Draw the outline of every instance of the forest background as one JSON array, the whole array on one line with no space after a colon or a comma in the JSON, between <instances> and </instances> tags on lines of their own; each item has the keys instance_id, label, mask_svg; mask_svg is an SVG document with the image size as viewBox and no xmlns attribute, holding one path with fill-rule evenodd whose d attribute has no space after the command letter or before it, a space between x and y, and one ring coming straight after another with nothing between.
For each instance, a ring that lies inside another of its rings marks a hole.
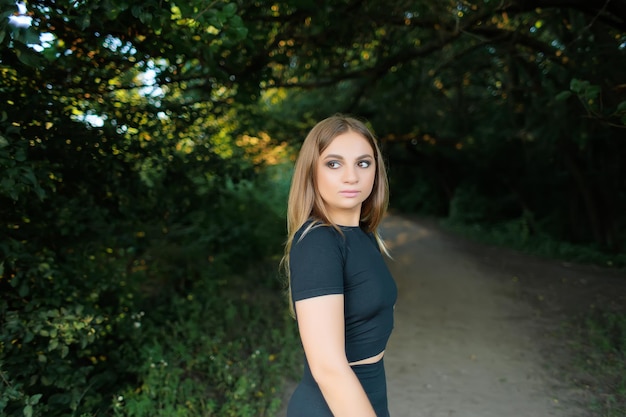
<instances>
[{"instance_id":1,"label":"forest background","mask_svg":"<svg viewBox=\"0 0 626 417\"><path fill-rule=\"evenodd\" d=\"M308 129L319 119L340 111L367 119L379 137L389 168L392 210L435 217L448 227L476 238L553 257L623 269L626 235L626 3L622 1L535 0L531 1L472 1L290 0L286 1L46 0L18 3L0 0L0 318L0 414L8 416L272 416L278 410L283 379L297 371L300 358L294 324L288 314L277 267L285 234L285 203L294 156ZM626 344L626 317L623 311L599 321L603 354L623 361ZM626 380L615 384L614 397L624 403Z\"/></svg>"}]
</instances>

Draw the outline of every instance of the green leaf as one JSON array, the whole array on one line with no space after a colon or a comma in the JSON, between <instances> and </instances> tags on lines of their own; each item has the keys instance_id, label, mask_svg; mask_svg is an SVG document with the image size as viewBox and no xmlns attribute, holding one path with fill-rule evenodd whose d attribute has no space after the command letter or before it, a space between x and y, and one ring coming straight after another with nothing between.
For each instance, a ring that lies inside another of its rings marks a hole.
<instances>
[{"instance_id":1,"label":"green leaf","mask_svg":"<svg viewBox=\"0 0 626 417\"><path fill-rule=\"evenodd\" d=\"M227 3L222 10L223 15L226 16L231 16L235 15L237 8L236 4L234 3Z\"/></svg>"},{"instance_id":2,"label":"green leaf","mask_svg":"<svg viewBox=\"0 0 626 417\"><path fill-rule=\"evenodd\" d=\"M29 404L25 406L23 410L24 417L32 417L33 413L33 407Z\"/></svg>"},{"instance_id":3,"label":"green leaf","mask_svg":"<svg viewBox=\"0 0 626 417\"><path fill-rule=\"evenodd\" d=\"M90 386L97 388L109 383L114 382L116 378L115 373L111 372L105 372L103 373L97 374L90 378L89 382Z\"/></svg>"},{"instance_id":4,"label":"green leaf","mask_svg":"<svg viewBox=\"0 0 626 417\"><path fill-rule=\"evenodd\" d=\"M28 168L24 170L23 176L27 181L29 183L35 187L39 185L37 180L32 170L33 169Z\"/></svg>"},{"instance_id":5,"label":"green leaf","mask_svg":"<svg viewBox=\"0 0 626 417\"><path fill-rule=\"evenodd\" d=\"M10 8L12 9L6 10L0 13L0 20L4 21L6 19L15 14L15 7ZM7 1L6 5L10 4ZM11 4L14 5L15 3Z\"/></svg>"},{"instance_id":6,"label":"green leaf","mask_svg":"<svg viewBox=\"0 0 626 417\"><path fill-rule=\"evenodd\" d=\"M151 23L153 19L153 15L151 13L145 12L141 12L139 16L139 20L144 24L148 24Z\"/></svg>"},{"instance_id":7,"label":"green leaf","mask_svg":"<svg viewBox=\"0 0 626 417\"><path fill-rule=\"evenodd\" d=\"M5 134L9 135L12 134L19 134L21 130L22 129L18 126L11 125L7 127L5 131Z\"/></svg>"},{"instance_id":8,"label":"green leaf","mask_svg":"<svg viewBox=\"0 0 626 417\"><path fill-rule=\"evenodd\" d=\"M40 200L42 200L46 198L46 193L40 186L36 186L34 190L35 192L35 193L39 199Z\"/></svg>"},{"instance_id":9,"label":"green leaf","mask_svg":"<svg viewBox=\"0 0 626 417\"><path fill-rule=\"evenodd\" d=\"M15 47L15 51L18 58L23 64L28 66L35 67L39 66L42 58L40 54L36 52L32 49L19 41L14 42Z\"/></svg>"},{"instance_id":10,"label":"green leaf","mask_svg":"<svg viewBox=\"0 0 626 417\"><path fill-rule=\"evenodd\" d=\"M27 45L40 45L40 33L32 27L30 27L26 29L20 29L16 37L15 36L15 40Z\"/></svg>"},{"instance_id":11,"label":"green leaf","mask_svg":"<svg viewBox=\"0 0 626 417\"><path fill-rule=\"evenodd\" d=\"M42 397L42 394L37 394L33 395L29 398L28 403L32 405L36 405Z\"/></svg>"},{"instance_id":12,"label":"green leaf","mask_svg":"<svg viewBox=\"0 0 626 417\"><path fill-rule=\"evenodd\" d=\"M570 81L570 89L575 93L581 97L581 99L588 100L597 98L601 92L601 88L597 85L592 85L589 81L576 79L575 78Z\"/></svg>"},{"instance_id":13,"label":"green leaf","mask_svg":"<svg viewBox=\"0 0 626 417\"><path fill-rule=\"evenodd\" d=\"M51 351L56 350L59 344L59 343L58 339L50 339L48 347L48 351Z\"/></svg>"},{"instance_id":14,"label":"green leaf","mask_svg":"<svg viewBox=\"0 0 626 417\"><path fill-rule=\"evenodd\" d=\"M143 12L143 8L139 5L133 5L131 9L131 13L135 18L139 18L142 12Z\"/></svg>"},{"instance_id":15,"label":"green leaf","mask_svg":"<svg viewBox=\"0 0 626 417\"><path fill-rule=\"evenodd\" d=\"M66 405L70 404L71 400L71 395L66 393L61 393L63 394L54 394L49 397L48 402L49 405Z\"/></svg>"},{"instance_id":16,"label":"green leaf","mask_svg":"<svg viewBox=\"0 0 626 417\"><path fill-rule=\"evenodd\" d=\"M23 281L20 286L18 290L18 295L19 293L20 297L26 297L30 292L30 290L27 282L25 281Z\"/></svg>"},{"instance_id":17,"label":"green leaf","mask_svg":"<svg viewBox=\"0 0 626 417\"><path fill-rule=\"evenodd\" d=\"M620 112L626 112L626 101L622 101L617 107L617 111Z\"/></svg>"},{"instance_id":18,"label":"green leaf","mask_svg":"<svg viewBox=\"0 0 626 417\"><path fill-rule=\"evenodd\" d=\"M589 82L588 81L584 81L574 78L573 78L570 83L570 90L578 94L582 92L589 84Z\"/></svg>"},{"instance_id":19,"label":"green leaf","mask_svg":"<svg viewBox=\"0 0 626 417\"><path fill-rule=\"evenodd\" d=\"M598 97L600 95L601 91L601 87L596 85L589 85L587 89L584 91L583 96L588 99L594 99Z\"/></svg>"},{"instance_id":20,"label":"green leaf","mask_svg":"<svg viewBox=\"0 0 626 417\"><path fill-rule=\"evenodd\" d=\"M556 95L556 98L555 96L556 101L564 101L568 99L572 94L572 92L568 90L564 91L563 91Z\"/></svg>"},{"instance_id":21,"label":"green leaf","mask_svg":"<svg viewBox=\"0 0 626 417\"><path fill-rule=\"evenodd\" d=\"M245 28L228 28L224 33L229 44L233 44L237 43L242 40L247 36L247 29Z\"/></svg>"},{"instance_id":22,"label":"green leaf","mask_svg":"<svg viewBox=\"0 0 626 417\"><path fill-rule=\"evenodd\" d=\"M59 58L58 54L58 51L54 48L45 48L41 53L44 58L48 61L50 62L54 61Z\"/></svg>"},{"instance_id":23,"label":"green leaf","mask_svg":"<svg viewBox=\"0 0 626 417\"><path fill-rule=\"evenodd\" d=\"M24 162L26 159L26 153L24 149L18 149L15 154L14 157L15 160L19 162Z\"/></svg>"},{"instance_id":24,"label":"green leaf","mask_svg":"<svg viewBox=\"0 0 626 417\"><path fill-rule=\"evenodd\" d=\"M211 16L209 20L210 24L219 30L222 30L224 26L226 19L220 11L213 16Z\"/></svg>"}]
</instances>

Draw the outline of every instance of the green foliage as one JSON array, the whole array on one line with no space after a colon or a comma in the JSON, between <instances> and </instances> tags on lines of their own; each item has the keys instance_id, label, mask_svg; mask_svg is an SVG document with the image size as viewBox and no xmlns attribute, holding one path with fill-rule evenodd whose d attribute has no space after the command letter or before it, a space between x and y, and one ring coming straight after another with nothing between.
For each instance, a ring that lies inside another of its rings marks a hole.
<instances>
[{"instance_id":1,"label":"green foliage","mask_svg":"<svg viewBox=\"0 0 626 417\"><path fill-rule=\"evenodd\" d=\"M574 94L577 96L581 104L589 116L600 119L606 122L620 124L626 127L626 100L622 100L612 108L605 109L601 95L603 90L600 85L593 84L589 81L573 78L570 83L570 88L557 94L556 100L561 101L566 100ZM617 119L614 123L612 119Z\"/></svg>"},{"instance_id":2,"label":"green foliage","mask_svg":"<svg viewBox=\"0 0 626 417\"><path fill-rule=\"evenodd\" d=\"M592 317L587 318L586 325L588 332L589 342L596 347L595 351L602 354L615 354L619 355L623 358L626 353L626 316L612 312L604 312Z\"/></svg>"},{"instance_id":3,"label":"green foliage","mask_svg":"<svg viewBox=\"0 0 626 417\"><path fill-rule=\"evenodd\" d=\"M478 192L475 185L471 184L465 186L461 185L456 188L455 193L450 203L449 221L457 223L473 223L488 222L490 219L490 210L492 206L489 200Z\"/></svg>"},{"instance_id":4,"label":"green foliage","mask_svg":"<svg viewBox=\"0 0 626 417\"><path fill-rule=\"evenodd\" d=\"M136 364L140 378L136 385L118 391L114 405L114 416L184 416L207 415L240 416L272 416L279 404L274 400L279 396L284 377L294 368L297 339L292 321L284 309L278 310L272 308L277 296L266 289L253 291L228 282L217 285L207 287L203 284L186 296L173 299L160 311L154 311L141 321L145 342ZM151 323L150 315L157 320L168 317L165 323Z\"/></svg>"},{"instance_id":5,"label":"green foliage","mask_svg":"<svg viewBox=\"0 0 626 417\"><path fill-rule=\"evenodd\" d=\"M571 6L513 1L503 5L492 2L439 2L436 6L422 2L390 4L368 0L353 10L347 2L313 10L300 10L307 25L289 25L293 9L279 4L275 11L284 21L275 57L288 56L271 67L275 78L265 84L291 87L277 90L270 97L285 96L274 108L279 114L314 120L339 111L366 117L376 129L389 158L393 207L406 208L429 215L447 216L452 210L455 220L478 218L487 225L519 219L526 212L532 214L531 234L537 226L552 240L592 246L613 254L623 252L626 235L626 193L622 161L625 157L623 65L625 57L623 25L624 13L617 7L597 5L583 11ZM348 32L342 19L332 18L347 12L355 23ZM593 18L605 14L617 20ZM333 32L332 43L323 35Z\"/></svg>"},{"instance_id":6,"label":"green foliage","mask_svg":"<svg viewBox=\"0 0 626 417\"><path fill-rule=\"evenodd\" d=\"M602 311L597 311L588 316L579 327L577 339L582 342L578 349L580 355L579 359L581 366L593 379L589 387L596 396L593 406L597 415L605 417L616 417L624 415L626 411L626 315L618 312Z\"/></svg>"},{"instance_id":7,"label":"green foliage","mask_svg":"<svg viewBox=\"0 0 626 417\"><path fill-rule=\"evenodd\" d=\"M203 201L212 201L212 210L189 211L168 224L168 234L131 239L128 232L96 237L83 247L79 245L36 249L42 242L23 243L12 240L3 246L2 302L1 306L0 359L4 387L0 400L0 409L6 416L74 415L113 412L117 415L195 415L199 412L218 412L222 415L257 415L265 409L269 416L278 405L273 399L293 361L297 340L285 309L276 309L274 305L282 300L276 276L257 266L255 275L246 271L248 265L279 252L284 233L279 205L274 199L276 190L260 170L256 179L224 183L222 197L215 202L209 194ZM82 236L81 228L67 230L73 236ZM275 261L268 270L276 270Z\"/></svg>"},{"instance_id":8,"label":"green foliage","mask_svg":"<svg viewBox=\"0 0 626 417\"><path fill-rule=\"evenodd\" d=\"M20 140L20 127L9 123L8 116L6 111L1 111L0 116L0 168L4 174L0 182L0 195L7 196L12 200L16 200L23 195L34 194L37 198L41 199L45 196L45 192L40 185L32 166L26 162L28 149L26 141Z\"/></svg>"},{"instance_id":9,"label":"green foliage","mask_svg":"<svg viewBox=\"0 0 626 417\"><path fill-rule=\"evenodd\" d=\"M106 291L118 289L124 276L119 270L120 265L103 255L97 257L90 251L79 251L63 262L47 248L37 254L32 245L9 245L8 250L3 251L6 258L2 285L5 298L0 310L3 326L0 336L2 368L5 373L5 385L12 390L1 401L3 411L9 416L18 415L22 407L29 407L30 415L57 415L60 410L75 411L96 406L106 400L98 392L125 374L125 370L103 363L111 359L109 351L117 336L125 334L124 328L129 325L125 312L132 303L127 300L128 290L121 292L119 299L107 301L103 299ZM31 398L37 395L45 397L36 407ZM120 281L110 279L117 276Z\"/></svg>"},{"instance_id":10,"label":"green foliage","mask_svg":"<svg viewBox=\"0 0 626 417\"><path fill-rule=\"evenodd\" d=\"M524 212L519 218L498 222L480 223L460 223L447 219L442 220L441 224L448 229L477 241L492 245L512 248L546 258L559 259L587 264L595 264L607 267L626 268L626 257L622 254L613 254L603 251L600 247L588 244L576 244L556 239L539 226L531 212Z\"/></svg>"},{"instance_id":11,"label":"green foliage","mask_svg":"<svg viewBox=\"0 0 626 417\"><path fill-rule=\"evenodd\" d=\"M398 178L398 174L394 174L393 180L390 184L391 190L403 190L397 194L393 194L392 209L404 212L418 212L423 215L430 216L440 215L446 209L442 203L443 199L438 196L439 190L429 181L423 178L411 178L410 184L404 184L401 178Z\"/></svg>"},{"instance_id":12,"label":"green foliage","mask_svg":"<svg viewBox=\"0 0 626 417\"><path fill-rule=\"evenodd\" d=\"M199 410L206 396L197 386L214 387L213 407L231 407L227 394L233 385L219 382L240 372L210 372L205 358L214 347L205 337L224 323L218 307L235 312L253 309L232 292L251 285L229 284L229 279L255 263L280 253L284 231L281 201L284 197L284 173L265 174L261 165L253 163L235 142L243 130L229 101L230 90L219 90L229 79L225 73L208 81L220 94L192 82L173 82L153 95L137 87L144 70L152 66L160 77L206 75L208 61L201 64L180 57L198 55L190 40L197 35L209 47L203 53L220 53L242 40L247 35L233 5L221 3L183 10L148 2L136 7L125 1L106 2L56 3L54 10L38 3L30 4L35 22L28 32L50 33L54 39L41 47L48 63L25 61L23 53L40 56L17 31L5 40L0 59L0 83L3 105L0 117L0 216L4 220L0 254L2 261L0 281L0 414L10 416L112 415L119 411L131 416L133 406L146 415L169 415L187 409L187 399ZM246 343L228 343L229 338L254 333L262 321L256 318L247 324L222 330L223 355L253 364L244 369L265 372L248 384L239 383L241 395L278 388L289 355L275 356L271 367L251 357ZM270 355L293 338L286 330L258 340L257 349ZM249 278L254 289L264 289L274 304L281 302L278 281L266 275ZM158 409L148 394L135 393L137 379L160 385ZM173 348L162 343L171 327L184 329L184 335ZM249 406L251 415L272 405L271 395L257 397ZM155 352L162 352L171 365L165 371L148 367ZM118 407L119 392L129 398L130 411ZM187 360L202 363L190 375ZM185 401L164 392L179 389ZM262 325L273 327L278 321L268 318ZM203 31L200 25L213 24L216 30ZM201 311L215 318L213 322L197 315ZM200 310L206 305L215 306L213 310ZM179 313L181 322L171 321Z\"/></svg>"}]
</instances>

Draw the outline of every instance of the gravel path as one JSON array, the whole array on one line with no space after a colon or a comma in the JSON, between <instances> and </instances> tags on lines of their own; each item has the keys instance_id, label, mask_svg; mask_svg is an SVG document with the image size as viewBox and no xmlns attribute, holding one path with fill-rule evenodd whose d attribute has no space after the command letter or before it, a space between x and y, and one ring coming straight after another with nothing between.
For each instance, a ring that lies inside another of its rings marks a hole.
<instances>
[{"instance_id":1,"label":"gravel path","mask_svg":"<svg viewBox=\"0 0 626 417\"><path fill-rule=\"evenodd\" d=\"M543 347L537 338L547 337L542 331L543 321L532 307L520 300L516 286L519 280L512 276L499 276L478 263L475 256L464 252L457 241L450 239L433 227L421 226L412 221L398 217L389 217L383 230L395 260L388 263L399 287L399 298L396 309L396 325L386 353L390 414L395 417L493 417L512 416L519 417L572 416L583 415L571 398L573 392L554 379L542 354Z\"/></svg>"}]
</instances>

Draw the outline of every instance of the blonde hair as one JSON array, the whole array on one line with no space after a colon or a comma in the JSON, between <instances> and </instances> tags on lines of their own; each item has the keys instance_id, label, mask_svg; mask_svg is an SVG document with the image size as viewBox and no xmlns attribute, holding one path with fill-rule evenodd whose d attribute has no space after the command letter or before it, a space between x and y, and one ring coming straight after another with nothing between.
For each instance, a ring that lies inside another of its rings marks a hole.
<instances>
[{"instance_id":1,"label":"blonde hair","mask_svg":"<svg viewBox=\"0 0 626 417\"><path fill-rule=\"evenodd\" d=\"M287 218L287 227L288 235L281 264L286 274L290 307L293 315L293 306L290 280L289 253L293 244L295 233L310 219L314 220L311 226L316 224L334 227L341 233L340 228L331 221L324 203L318 191L316 181L316 171L319 157L336 137L347 132L353 132L358 134L368 141L373 150L376 164L376 172L372 191L370 195L363 203L361 208L360 225L364 231L373 233L382 252L389 256L388 251L378 232L378 227L386 213L389 197L389 191L387 175L383 159L376 138L364 123L354 118L342 115L334 115L319 122L311 129L304 141L295 164L288 201Z\"/></svg>"}]
</instances>

